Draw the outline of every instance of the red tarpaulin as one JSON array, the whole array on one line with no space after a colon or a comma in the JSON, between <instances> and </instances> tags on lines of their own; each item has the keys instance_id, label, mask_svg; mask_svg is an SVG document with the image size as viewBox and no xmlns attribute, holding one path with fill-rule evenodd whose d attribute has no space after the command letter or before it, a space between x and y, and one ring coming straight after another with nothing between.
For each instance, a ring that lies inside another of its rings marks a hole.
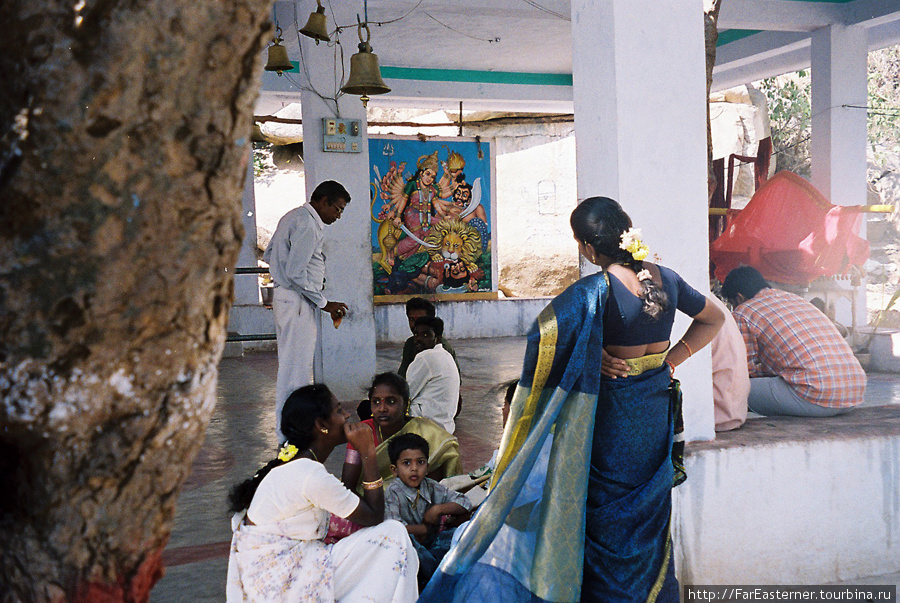
<instances>
[{"instance_id":1,"label":"red tarpaulin","mask_svg":"<svg viewBox=\"0 0 900 603\"><path fill-rule=\"evenodd\" d=\"M863 206L834 206L806 180L792 172L783 171L776 174L757 191L744 209L733 218L723 234L710 245L710 257L715 266L715 276L721 282L732 269L744 265L753 266L768 280L786 284L805 285L819 277L845 273L851 264L862 265L869 257L869 243L857 235L861 223Z\"/></svg>"}]
</instances>

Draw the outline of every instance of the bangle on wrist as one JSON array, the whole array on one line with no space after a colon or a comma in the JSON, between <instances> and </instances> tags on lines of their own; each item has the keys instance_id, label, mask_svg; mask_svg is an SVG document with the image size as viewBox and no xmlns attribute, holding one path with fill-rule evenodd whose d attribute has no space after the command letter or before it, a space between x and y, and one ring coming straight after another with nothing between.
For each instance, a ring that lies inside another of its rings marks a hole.
<instances>
[{"instance_id":1,"label":"bangle on wrist","mask_svg":"<svg viewBox=\"0 0 900 603\"><path fill-rule=\"evenodd\" d=\"M379 479L370 482L364 481L362 483L364 490L375 490L383 487L383 478L377 478Z\"/></svg>"},{"instance_id":2,"label":"bangle on wrist","mask_svg":"<svg viewBox=\"0 0 900 603\"><path fill-rule=\"evenodd\" d=\"M687 350L690 358L693 354L693 352L689 345L686 343L684 339L679 340L684 346Z\"/></svg>"}]
</instances>

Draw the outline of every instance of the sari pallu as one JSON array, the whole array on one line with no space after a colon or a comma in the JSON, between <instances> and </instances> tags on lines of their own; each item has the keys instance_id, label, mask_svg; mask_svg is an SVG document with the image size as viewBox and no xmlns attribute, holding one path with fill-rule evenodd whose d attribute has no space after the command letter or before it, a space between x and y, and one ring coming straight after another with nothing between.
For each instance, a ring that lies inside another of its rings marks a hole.
<instances>
[{"instance_id":1,"label":"sari pallu","mask_svg":"<svg viewBox=\"0 0 900 603\"><path fill-rule=\"evenodd\" d=\"M513 400L490 493L419 599L424 602L480 600L487 602L663 601L678 589L667 544L672 481L670 412L668 402L668 372L662 368L637 376L601 384L602 316L608 285L602 272L581 279L552 301L530 330L521 381ZM608 547L618 567L605 566L609 559L596 555L596 547ZM582 572L587 568L587 589L582 593ZM653 407L652 423L640 414ZM599 586L595 573L608 578ZM624 421L613 429L608 423ZM629 441L631 429L638 433ZM616 445L620 451L607 454Z\"/></svg>"},{"instance_id":2,"label":"sari pallu","mask_svg":"<svg viewBox=\"0 0 900 603\"><path fill-rule=\"evenodd\" d=\"M599 390L602 332L602 311L608 288L604 274L598 273L579 280L551 302L540 315L530 330L522 375L513 400L489 494L420 597L423 602L462 601L539 601L572 602L580 599L588 473L595 406Z\"/></svg>"}]
</instances>

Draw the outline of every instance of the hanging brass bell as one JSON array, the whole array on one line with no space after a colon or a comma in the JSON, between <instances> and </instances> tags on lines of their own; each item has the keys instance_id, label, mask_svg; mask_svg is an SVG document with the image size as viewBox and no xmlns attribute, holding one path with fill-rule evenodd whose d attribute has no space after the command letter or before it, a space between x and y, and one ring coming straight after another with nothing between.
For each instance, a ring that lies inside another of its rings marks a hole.
<instances>
[{"instance_id":1,"label":"hanging brass bell","mask_svg":"<svg viewBox=\"0 0 900 603\"><path fill-rule=\"evenodd\" d=\"M286 49L282 44L281 31L280 26L277 30L277 35L272 46L268 47L268 58L264 69L267 71L275 71L279 77L283 72L293 70L293 65L288 58Z\"/></svg>"},{"instance_id":2,"label":"hanging brass bell","mask_svg":"<svg viewBox=\"0 0 900 603\"><path fill-rule=\"evenodd\" d=\"M372 52L372 48L367 40L362 40L362 30L364 26L368 35L369 31L367 24L360 24L359 29L359 36L361 41L358 47L359 51L350 58L350 73L346 84L341 88L342 92L349 94L360 95L365 108L369 99L369 94L376 95L388 93L392 90L382 80L377 56Z\"/></svg>"},{"instance_id":3,"label":"hanging brass bell","mask_svg":"<svg viewBox=\"0 0 900 603\"><path fill-rule=\"evenodd\" d=\"M317 0L318 5L316 11L311 13L305 26L300 31L300 33L314 39L317 45L321 41L330 42L327 29L327 21L324 8L321 3L321 0Z\"/></svg>"}]
</instances>

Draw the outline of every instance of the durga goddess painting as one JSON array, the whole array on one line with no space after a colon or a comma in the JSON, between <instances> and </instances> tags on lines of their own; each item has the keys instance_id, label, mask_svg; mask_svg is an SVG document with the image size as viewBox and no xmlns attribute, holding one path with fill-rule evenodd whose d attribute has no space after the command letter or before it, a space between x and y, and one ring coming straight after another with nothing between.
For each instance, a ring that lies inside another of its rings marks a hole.
<instances>
[{"instance_id":1,"label":"durga goddess painting","mask_svg":"<svg viewBox=\"0 0 900 603\"><path fill-rule=\"evenodd\" d=\"M489 250L490 228L486 210L481 205L481 178L476 178L474 184L466 183L464 171L466 161L462 154L442 145L447 152L446 161L439 160L439 150L417 157L415 174L409 177L404 173L407 163L390 160L385 173L381 176L377 163L372 166L376 178L372 183L373 192L372 207L374 215L377 200L383 202L377 214L372 216L374 224L373 259L376 269L376 280L386 281L381 288L376 281L376 294L395 293L453 292L484 290L484 278L489 272L469 261L462 265L454 258L445 259L439 275L435 256L441 254L443 242L430 235L437 223L443 223L442 238L447 237L447 226L453 222L452 231L469 242L477 242L478 257Z\"/></svg>"}]
</instances>

